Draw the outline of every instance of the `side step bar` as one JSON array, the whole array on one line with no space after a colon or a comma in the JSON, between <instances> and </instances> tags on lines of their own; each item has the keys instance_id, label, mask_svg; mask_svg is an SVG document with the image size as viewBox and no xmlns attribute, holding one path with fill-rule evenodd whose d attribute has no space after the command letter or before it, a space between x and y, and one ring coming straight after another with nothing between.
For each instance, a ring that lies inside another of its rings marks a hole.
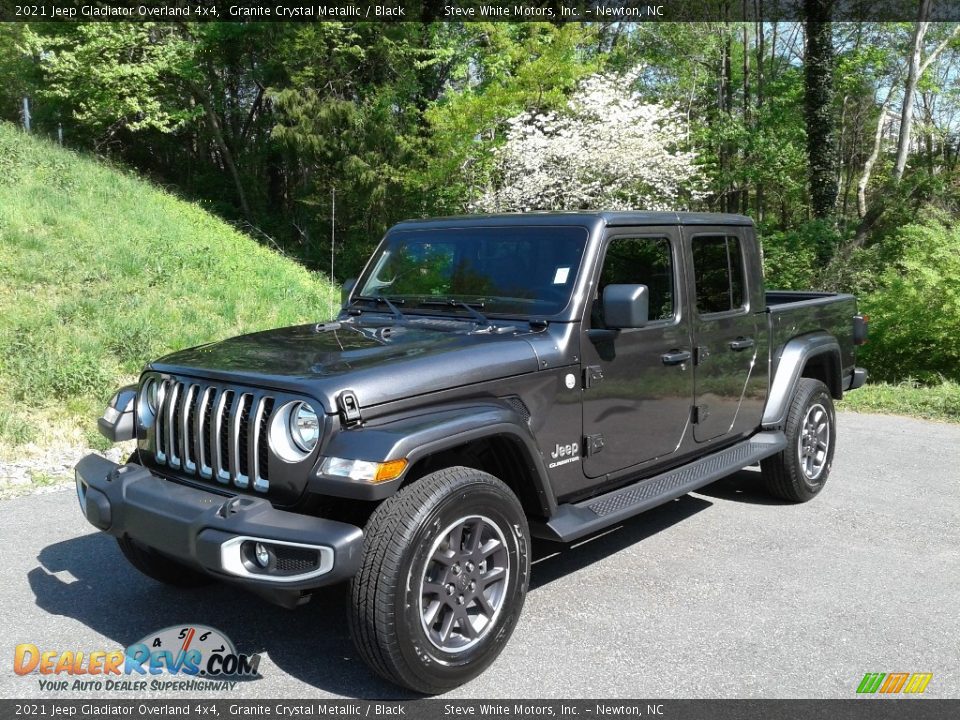
<instances>
[{"instance_id":1,"label":"side step bar","mask_svg":"<svg viewBox=\"0 0 960 720\"><path fill-rule=\"evenodd\" d=\"M786 446L786 437L779 431L761 432L742 442L675 469L639 481L630 485L578 503L561 504L548 522L531 524L531 532L536 537L567 542L580 538L683 495L783 450Z\"/></svg>"}]
</instances>

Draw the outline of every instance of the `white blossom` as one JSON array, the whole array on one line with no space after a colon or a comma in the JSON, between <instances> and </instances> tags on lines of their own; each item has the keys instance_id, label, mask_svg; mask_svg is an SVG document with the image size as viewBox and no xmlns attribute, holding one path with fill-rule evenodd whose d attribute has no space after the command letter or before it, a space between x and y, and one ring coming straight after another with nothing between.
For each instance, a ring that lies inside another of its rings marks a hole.
<instances>
[{"instance_id":1,"label":"white blossom","mask_svg":"<svg viewBox=\"0 0 960 720\"><path fill-rule=\"evenodd\" d=\"M589 209L618 209L680 210L691 200L703 196L705 185L694 151L684 148L689 135L685 117L674 108L657 103L647 103L632 89L641 67L622 75L595 75L584 80L573 95L565 112L524 113L507 120L506 141L496 152L496 183L471 205L472 209L484 212Z\"/></svg>"}]
</instances>

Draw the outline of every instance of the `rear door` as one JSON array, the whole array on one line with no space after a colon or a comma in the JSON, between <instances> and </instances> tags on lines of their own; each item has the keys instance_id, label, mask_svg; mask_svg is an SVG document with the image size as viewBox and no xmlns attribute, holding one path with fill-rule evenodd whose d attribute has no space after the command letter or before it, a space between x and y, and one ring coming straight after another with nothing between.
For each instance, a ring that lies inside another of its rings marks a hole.
<instances>
[{"instance_id":1,"label":"rear door","mask_svg":"<svg viewBox=\"0 0 960 720\"><path fill-rule=\"evenodd\" d=\"M694 437L697 442L706 442L736 432L747 418L738 417L744 404L752 417L756 404L751 396L764 389L756 383L765 384L764 367L757 368L758 351L766 348L764 316L751 309L751 286L746 244L751 238L742 227L694 227L685 229L693 277L694 349Z\"/></svg>"},{"instance_id":2,"label":"rear door","mask_svg":"<svg viewBox=\"0 0 960 720\"><path fill-rule=\"evenodd\" d=\"M582 341L586 386L583 392L583 420L587 446L583 464L585 475L593 478L657 458L667 456L676 451L687 429L693 392L690 321L683 307L683 294L677 290L684 287L681 237L678 227L613 228L604 243L601 272L584 325L585 335ZM601 340L590 339L589 329L604 329L601 298L607 284L645 284L649 291L649 323L643 328L622 330L614 337ZM601 440L602 447L591 452L590 437Z\"/></svg>"}]
</instances>

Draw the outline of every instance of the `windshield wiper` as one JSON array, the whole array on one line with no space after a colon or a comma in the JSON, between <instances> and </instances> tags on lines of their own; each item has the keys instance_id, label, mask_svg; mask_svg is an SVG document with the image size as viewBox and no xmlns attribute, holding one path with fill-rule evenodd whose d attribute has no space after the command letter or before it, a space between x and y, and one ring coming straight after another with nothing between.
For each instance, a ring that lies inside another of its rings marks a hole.
<instances>
[{"instance_id":1,"label":"windshield wiper","mask_svg":"<svg viewBox=\"0 0 960 720\"><path fill-rule=\"evenodd\" d=\"M463 309L470 313L477 322L484 325L489 325L489 319L475 308L477 307L484 308L484 303L469 303L450 298L423 300L417 304L424 306L459 308Z\"/></svg>"},{"instance_id":2,"label":"windshield wiper","mask_svg":"<svg viewBox=\"0 0 960 720\"><path fill-rule=\"evenodd\" d=\"M396 304L387 297L381 296L371 296L357 295L353 297L350 307L354 305L359 301L363 301L372 302L379 305L382 304L387 307L396 319L401 320L405 317ZM402 304L405 301L399 300L398 302Z\"/></svg>"}]
</instances>

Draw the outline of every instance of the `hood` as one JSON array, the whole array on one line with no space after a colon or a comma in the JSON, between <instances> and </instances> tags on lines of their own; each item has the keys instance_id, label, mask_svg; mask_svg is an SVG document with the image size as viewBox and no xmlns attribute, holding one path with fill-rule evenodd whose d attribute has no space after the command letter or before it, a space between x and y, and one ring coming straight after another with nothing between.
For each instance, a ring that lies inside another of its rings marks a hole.
<instances>
[{"instance_id":1,"label":"hood","mask_svg":"<svg viewBox=\"0 0 960 720\"><path fill-rule=\"evenodd\" d=\"M533 334L527 326L478 327L472 322L423 317L385 323L360 318L258 332L172 353L151 364L152 370L301 393L321 401L329 413L336 408L336 397L347 388L355 393L362 408L420 394L536 371L538 367L537 355L527 338Z\"/></svg>"}]
</instances>

